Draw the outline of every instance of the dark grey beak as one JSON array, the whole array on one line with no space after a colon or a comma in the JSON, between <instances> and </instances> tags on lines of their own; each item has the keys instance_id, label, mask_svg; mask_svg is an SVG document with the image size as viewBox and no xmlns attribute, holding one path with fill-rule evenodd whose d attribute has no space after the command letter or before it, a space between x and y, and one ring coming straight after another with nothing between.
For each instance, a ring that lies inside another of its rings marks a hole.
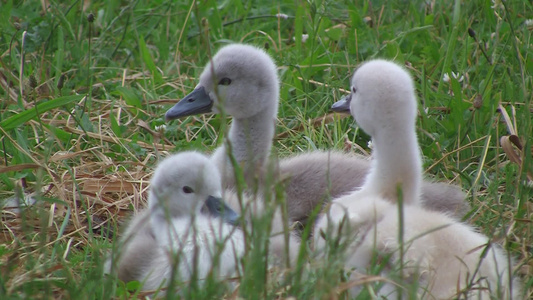
<instances>
[{"instance_id":1,"label":"dark grey beak","mask_svg":"<svg viewBox=\"0 0 533 300\"><path fill-rule=\"evenodd\" d=\"M167 111L165 115L165 120L168 121L176 119L183 117L202 114L211 112L213 104L212 100L206 92L204 87L198 87Z\"/></svg>"},{"instance_id":2,"label":"dark grey beak","mask_svg":"<svg viewBox=\"0 0 533 300\"><path fill-rule=\"evenodd\" d=\"M350 93L349 95L345 96L338 101L333 104L330 109L335 112L343 113L350 113L350 105L352 94Z\"/></svg>"},{"instance_id":3,"label":"dark grey beak","mask_svg":"<svg viewBox=\"0 0 533 300\"><path fill-rule=\"evenodd\" d=\"M235 226L239 225L239 215L228 206L224 202L221 198L217 198L212 196L209 196L205 203L205 207L206 207L210 215L214 217L220 217L223 221L227 223Z\"/></svg>"}]
</instances>

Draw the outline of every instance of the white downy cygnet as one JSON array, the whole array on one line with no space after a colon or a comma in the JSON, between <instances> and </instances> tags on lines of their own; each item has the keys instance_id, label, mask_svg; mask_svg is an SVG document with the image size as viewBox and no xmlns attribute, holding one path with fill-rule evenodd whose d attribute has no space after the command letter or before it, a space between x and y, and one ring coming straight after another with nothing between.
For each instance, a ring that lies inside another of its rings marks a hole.
<instances>
[{"instance_id":1,"label":"white downy cygnet","mask_svg":"<svg viewBox=\"0 0 533 300\"><path fill-rule=\"evenodd\" d=\"M360 127L372 137L374 157L370 171L360 189L352 194L333 200L328 212L317 222L314 237L316 250L323 255L340 230L340 237L347 245L345 260L347 268L355 268L357 272L364 273L369 271L373 257L377 253L377 260L387 264L381 275L391 277L395 268L401 270L395 275L400 277L398 285L418 283L417 296L426 299L446 299L453 298L478 299L511 299L511 285L513 298L518 300L520 293L520 284L510 276L512 269L511 260L498 245L491 244L490 239L444 213L431 211L421 206L421 160L415 129L417 106L413 82L408 72L395 63L383 60L374 60L362 64L356 71L351 82L351 96L348 100L352 114ZM378 292L378 296L397 297L399 287L387 281ZM352 289L353 294L361 290L361 286ZM399 199L403 199L403 205L399 204ZM403 228L403 233L399 233L399 228ZM399 210L403 211L401 219Z\"/></svg>"},{"instance_id":2,"label":"white downy cygnet","mask_svg":"<svg viewBox=\"0 0 533 300\"><path fill-rule=\"evenodd\" d=\"M275 123L279 99L279 81L276 70L276 66L271 57L262 50L252 46L240 44L231 44L220 49L207 65L200 77L199 83L193 92L186 96L166 113L166 119L171 120L187 116L210 112L218 113L222 110L233 118L228 137L232 153L237 163L243 166L245 178L249 183L255 178L261 177L261 173L268 160L275 131ZM348 193L361 186L370 166L370 162L357 156L331 151L315 151L282 159L279 163L279 178L287 179L286 195L288 215L291 221L305 221L315 208L322 205L331 199ZM446 212L460 218L469 210L464 194L458 187L446 184L424 181L423 186L423 205L429 209ZM226 186L231 188L234 184L234 173L227 155L226 141L211 157L221 171Z\"/></svg>"},{"instance_id":3,"label":"white downy cygnet","mask_svg":"<svg viewBox=\"0 0 533 300\"><path fill-rule=\"evenodd\" d=\"M154 290L168 284L174 270L176 280L189 281L194 272L197 280L204 280L211 271L219 280L235 274L239 265L238 260L244 253L244 239L242 231L235 225L239 216L223 203L220 197L222 192L221 179L218 170L207 157L200 153L190 151L173 155L161 161L157 167L151 180L149 195L149 207L133 218L121 240L123 244L116 265L118 277L125 282L136 280L142 282L144 290ZM215 265L213 259L215 255L220 257Z\"/></svg>"}]
</instances>

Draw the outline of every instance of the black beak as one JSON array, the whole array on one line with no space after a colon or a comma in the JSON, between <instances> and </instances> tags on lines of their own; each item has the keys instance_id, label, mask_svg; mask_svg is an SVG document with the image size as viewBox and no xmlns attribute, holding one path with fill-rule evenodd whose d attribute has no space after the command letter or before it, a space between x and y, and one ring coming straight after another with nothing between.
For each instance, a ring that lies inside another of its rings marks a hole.
<instances>
[{"instance_id":1,"label":"black beak","mask_svg":"<svg viewBox=\"0 0 533 300\"><path fill-rule=\"evenodd\" d=\"M345 96L338 101L333 104L330 109L335 112L344 113L342 112L349 113L350 113L350 105L352 94L350 93L349 95Z\"/></svg>"},{"instance_id":2,"label":"black beak","mask_svg":"<svg viewBox=\"0 0 533 300\"><path fill-rule=\"evenodd\" d=\"M217 198L212 196L209 196L205 203L205 207L206 207L210 215L214 217L220 217L223 221L227 223L235 226L239 225L239 215L228 206L224 202L221 198Z\"/></svg>"},{"instance_id":3,"label":"black beak","mask_svg":"<svg viewBox=\"0 0 533 300\"><path fill-rule=\"evenodd\" d=\"M208 113L212 111L213 101L205 91L204 87L198 87L167 111L165 115L165 120L168 121L188 116L201 114Z\"/></svg>"}]
</instances>

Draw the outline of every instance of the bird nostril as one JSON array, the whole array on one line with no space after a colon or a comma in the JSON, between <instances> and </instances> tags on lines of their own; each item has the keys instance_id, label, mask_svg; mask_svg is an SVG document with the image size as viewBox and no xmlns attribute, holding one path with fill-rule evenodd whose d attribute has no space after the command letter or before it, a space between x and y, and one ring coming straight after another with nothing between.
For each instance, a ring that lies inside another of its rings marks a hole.
<instances>
[{"instance_id":1,"label":"bird nostril","mask_svg":"<svg viewBox=\"0 0 533 300\"><path fill-rule=\"evenodd\" d=\"M195 99L194 98L190 98L186 100L190 103L195 101Z\"/></svg>"}]
</instances>

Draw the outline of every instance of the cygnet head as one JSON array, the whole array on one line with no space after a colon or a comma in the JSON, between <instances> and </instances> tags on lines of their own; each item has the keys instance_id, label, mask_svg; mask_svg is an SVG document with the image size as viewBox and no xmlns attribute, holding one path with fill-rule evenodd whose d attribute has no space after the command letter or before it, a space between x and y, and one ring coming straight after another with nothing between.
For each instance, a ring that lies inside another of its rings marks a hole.
<instances>
[{"instance_id":1,"label":"cygnet head","mask_svg":"<svg viewBox=\"0 0 533 300\"><path fill-rule=\"evenodd\" d=\"M402 67L395 63L384 60L374 60L361 64L356 70L351 81L351 94L333 105L332 110L339 112L349 110L356 120L359 126L366 132L373 137L381 130L388 128L396 132L404 128L412 131L414 127L417 111L417 104L415 95L413 82L408 72Z\"/></svg>"},{"instance_id":2,"label":"cygnet head","mask_svg":"<svg viewBox=\"0 0 533 300\"><path fill-rule=\"evenodd\" d=\"M200 77L199 83L193 92L189 94L168 111L165 116L166 120L171 120L186 116L211 112L219 113L222 108L227 114L239 119L252 117L268 108L276 114L277 110L279 90L279 81L275 64L269 55L264 51L253 46L241 44L231 44L220 49L206 66Z\"/></svg>"},{"instance_id":3,"label":"cygnet head","mask_svg":"<svg viewBox=\"0 0 533 300\"><path fill-rule=\"evenodd\" d=\"M408 72L402 67L392 62L384 60L373 60L363 64L356 70L351 83L351 92L350 96L336 103L334 109L349 107L351 113L360 127L367 133L371 135L374 146L373 153L373 160L370 172L360 190L394 201L398 200L397 190L399 184L401 186L405 203L416 204L420 201L422 174L422 162L417 140L415 127L417 110L417 103L415 95L413 82Z\"/></svg>"},{"instance_id":4,"label":"cygnet head","mask_svg":"<svg viewBox=\"0 0 533 300\"><path fill-rule=\"evenodd\" d=\"M149 205L151 212L152 220L163 221L172 218L188 217L201 214L206 214L215 217L220 217L229 223L233 224L237 221L238 216L235 212L225 205L221 198L222 190L220 174L218 170L212 162L205 156L197 152L183 152L171 156L161 161L157 167L151 180L151 185L149 193Z\"/></svg>"},{"instance_id":5,"label":"cygnet head","mask_svg":"<svg viewBox=\"0 0 533 300\"><path fill-rule=\"evenodd\" d=\"M413 82L409 74L403 68L396 64L385 60L374 60L360 66L356 71L352 79L351 84L352 99L350 106L351 113L364 131L373 136L374 136L379 129L374 126L388 126L392 128L414 128L417 110L417 105L414 90Z\"/></svg>"}]
</instances>

